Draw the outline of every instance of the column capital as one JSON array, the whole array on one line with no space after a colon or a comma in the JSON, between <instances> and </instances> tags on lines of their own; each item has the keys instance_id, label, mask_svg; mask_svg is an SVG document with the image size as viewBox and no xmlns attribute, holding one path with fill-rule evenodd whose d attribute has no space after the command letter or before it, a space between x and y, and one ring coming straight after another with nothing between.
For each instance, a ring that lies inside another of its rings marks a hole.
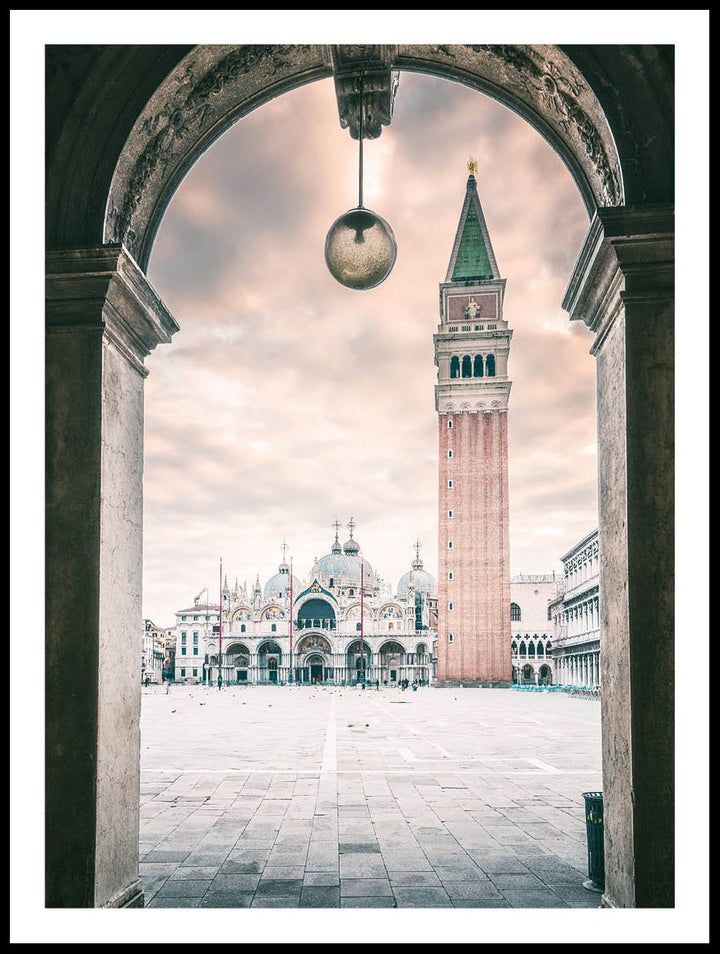
<instances>
[{"instance_id":1,"label":"column capital","mask_svg":"<svg viewBox=\"0 0 720 954\"><path fill-rule=\"evenodd\" d=\"M46 327L48 332L61 333L73 330L100 330L116 343L136 367L144 373L143 360L159 343L169 343L173 334L179 330L179 326L129 252L121 245L108 245L95 248L52 250L46 253Z\"/></svg>"},{"instance_id":2,"label":"column capital","mask_svg":"<svg viewBox=\"0 0 720 954\"><path fill-rule=\"evenodd\" d=\"M632 302L668 301L674 294L674 208L670 205L658 205L599 208L590 225L561 305L573 320L582 320L597 336L591 352L596 352L613 324L618 312Z\"/></svg>"}]
</instances>

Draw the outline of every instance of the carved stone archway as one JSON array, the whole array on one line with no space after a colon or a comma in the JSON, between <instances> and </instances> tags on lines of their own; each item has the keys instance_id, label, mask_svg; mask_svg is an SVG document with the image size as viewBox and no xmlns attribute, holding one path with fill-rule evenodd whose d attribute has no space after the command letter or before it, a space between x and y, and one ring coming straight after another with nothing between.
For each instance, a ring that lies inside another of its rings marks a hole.
<instances>
[{"instance_id":1,"label":"carved stone archway","mask_svg":"<svg viewBox=\"0 0 720 954\"><path fill-rule=\"evenodd\" d=\"M672 907L674 895L673 654L654 651L673 642L673 314L673 108L672 47L425 45L335 48L328 46L136 46L47 47L46 198L47 300L46 377L46 903L48 907L105 907L143 903L138 873L139 681L132 659L141 617L143 380L145 357L179 328L144 276L155 233L174 190L197 157L238 118L275 96L313 80L335 76L340 122L354 129L353 73L365 67L377 83L370 105L380 126L390 118L395 71L411 70L446 77L498 99L532 124L563 158L585 203L591 223L563 303L572 320L583 320L594 333L598 372L598 419L603 663L603 767L606 809L606 904L624 907Z\"/></svg>"}]
</instances>

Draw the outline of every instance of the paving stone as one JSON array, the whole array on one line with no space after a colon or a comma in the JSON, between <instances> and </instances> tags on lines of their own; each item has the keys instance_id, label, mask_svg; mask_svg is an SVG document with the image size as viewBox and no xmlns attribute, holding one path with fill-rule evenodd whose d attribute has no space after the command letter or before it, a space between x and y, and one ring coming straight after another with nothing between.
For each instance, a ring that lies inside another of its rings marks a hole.
<instances>
[{"instance_id":1,"label":"paving stone","mask_svg":"<svg viewBox=\"0 0 720 954\"><path fill-rule=\"evenodd\" d=\"M256 889L256 897L282 897L299 896L302 885L302 880L298 878L292 880L288 879L262 878L259 882Z\"/></svg>"},{"instance_id":2,"label":"paving stone","mask_svg":"<svg viewBox=\"0 0 720 954\"><path fill-rule=\"evenodd\" d=\"M454 903L458 900L487 900L504 901L503 895L491 881L488 880L484 882L468 881L445 882L443 886L448 895Z\"/></svg>"},{"instance_id":3,"label":"paving stone","mask_svg":"<svg viewBox=\"0 0 720 954\"><path fill-rule=\"evenodd\" d=\"M250 908L254 896L254 892L243 893L218 891L209 890L200 902L199 908Z\"/></svg>"},{"instance_id":4,"label":"paving stone","mask_svg":"<svg viewBox=\"0 0 720 954\"><path fill-rule=\"evenodd\" d=\"M341 908L394 908L397 906L394 897L364 897L342 896L340 904Z\"/></svg>"},{"instance_id":5,"label":"paving stone","mask_svg":"<svg viewBox=\"0 0 720 954\"><path fill-rule=\"evenodd\" d=\"M255 896L250 904L251 908L299 908L299 892L297 897L271 897Z\"/></svg>"},{"instance_id":6,"label":"paving stone","mask_svg":"<svg viewBox=\"0 0 720 954\"><path fill-rule=\"evenodd\" d=\"M268 864L263 868L262 875L264 881L270 880L275 881L295 881L302 879L305 870L303 865L285 866L275 866Z\"/></svg>"},{"instance_id":7,"label":"paving stone","mask_svg":"<svg viewBox=\"0 0 720 954\"><path fill-rule=\"evenodd\" d=\"M159 898L186 898L201 897L207 892L210 882L203 880L174 880L168 879L155 895Z\"/></svg>"},{"instance_id":8,"label":"paving stone","mask_svg":"<svg viewBox=\"0 0 720 954\"><path fill-rule=\"evenodd\" d=\"M340 889L336 886L319 886L303 885L300 896L300 907L324 908L329 907L335 908L340 906Z\"/></svg>"},{"instance_id":9,"label":"paving stone","mask_svg":"<svg viewBox=\"0 0 720 954\"><path fill-rule=\"evenodd\" d=\"M433 887L403 887L399 886L392 889L398 907L426 908L435 907L452 907L452 903L448 894L443 888Z\"/></svg>"},{"instance_id":10,"label":"paving stone","mask_svg":"<svg viewBox=\"0 0 720 954\"><path fill-rule=\"evenodd\" d=\"M199 897L194 898L166 897L161 897L156 896L145 906L149 908L196 908L200 906L201 900Z\"/></svg>"},{"instance_id":11,"label":"paving stone","mask_svg":"<svg viewBox=\"0 0 720 954\"><path fill-rule=\"evenodd\" d=\"M393 893L390 881L386 878L369 878L351 879L342 878L340 882L340 892L343 897L365 897L392 896Z\"/></svg>"},{"instance_id":12,"label":"paving stone","mask_svg":"<svg viewBox=\"0 0 720 954\"><path fill-rule=\"evenodd\" d=\"M340 873L341 879L352 878L370 878L386 876L386 869L382 859L382 854L348 853L340 855Z\"/></svg>"},{"instance_id":13,"label":"paving stone","mask_svg":"<svg viewBox=\"0 0 720 954\"><path fill-rule=\"evenodd\" d=\"M339 873L337 871L306 871L303 882L303 887L308 886L339 886Z\"/></svg>"},{"instance_id":14,"label":"paving stone","mask_svg":"<svg viewBox=\"0 0 720 954\"><path fill-rule=\"evenodd\" d=\"M221 869L217 866L181 866L176 868L170 876L171 880L213 880L217 874Z\"/></svg>"},{"instance_id":15,"label":"paving stone","mask_svg":"<svg viewBox=\"0 0 720 954\"><path fill-rule=\"evenodd\" d=\"M255 891L260 881L261 877L260 873L226 873L221 871L213 880L212 885L213 890L225 891L250 892Z\"/></svg>"},{"instance_id":16,"label":"paving stone","mask_svg":"<svg viewBox=\"0 0 720 954\"><path fill-rule=\"evenodd\" d=\"M501 889L501 894L509 903L514 908L564 908L568 906L559 896L552 891L548 890L535 890L527 888L522 888L510 889Z\"/></svg>"},{"instance_id":17,"label":"paving stone","mask_svg":"<svg viewBox=\"0 0 720 954\"><path fill-rule=\"evenodd\" d=\"M442 883L438 875L434 870L426 871L396 871L388 870L388 876L390 881L393 886L403 887L416 886L424 886L441 887Z\"/></svg>"}]
</instances>

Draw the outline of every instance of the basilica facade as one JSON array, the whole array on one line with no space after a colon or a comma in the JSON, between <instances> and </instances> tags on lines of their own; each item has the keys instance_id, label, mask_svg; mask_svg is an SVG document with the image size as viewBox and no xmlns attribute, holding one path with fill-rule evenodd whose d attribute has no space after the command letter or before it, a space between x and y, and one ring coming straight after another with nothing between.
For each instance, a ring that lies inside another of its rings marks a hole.
<instances>
[{"instance_id":1,"label":"basilica facade","mask_svg":"<svg viewBox=\"0 0 720 954\"><path fill-rule=\"evenodd\" d=\"M339 524L335 522L335 538L328 553L316 560L306 576L298 577L286 559L286 546L277 572L262 585L258 574L253 586L229 586L225 577L222 589L222 607L195 599L193 605L176 611L175 682L211 685L263 684L340 685L364 683L397 685L405 681L429 684L433 675L432 651L437 631L437 580L425 569L419 555L420 543L415 544L415 557L393 591L382 582L376 570L361 553L351 519L349 538L341 545L338 534Z\"/></svg>"}]
</instances>

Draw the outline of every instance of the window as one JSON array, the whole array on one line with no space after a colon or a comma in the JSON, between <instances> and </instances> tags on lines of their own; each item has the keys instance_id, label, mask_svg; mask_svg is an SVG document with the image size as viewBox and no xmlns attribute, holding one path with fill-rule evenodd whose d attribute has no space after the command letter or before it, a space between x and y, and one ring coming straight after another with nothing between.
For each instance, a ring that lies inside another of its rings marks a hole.
<instances>
[{"instance_id":1,"label":"window","mask_svg":"<svg viewBox=\"0 0 720 954\"><path fill-rule=\"evenodd\" d=\"M486 360L486 372L488 377L495 376L495 358L493 354L488 354Z\"/></svg>"},{"instance_id":2,"label":"window","mask_svg":"<svg viewBox=\"0 0 720 954\"><path fill-rule=\"evenodd\" d=\"M181 668L180 673L181 677L185 677L186 673L186 670L183 668Z\"/></svg>"},{"instance_id":3,"label":"window","mask_svg":"<svg viewBox=\"0 0 720 954\"><path fill-rule=\"evenodd\" d=\"M454 610L454 606L453 602L449 602L448 605L448 611L451 612Z\"/></svg>"},{"instance_id":4,"label":"window","mask_svg":"<svg viewBox=\"0 0 720 954\"><path fill-rule=\"evenodd\" d=\"M240 627L240 631L243 633L246 632L246 626L243 622Z\"/></svg>"},{"instance_id":5,"label":"window","mask_svg":"<svg viewBox=\"0 0 720 954\"><path fill-rule=\"evenodd\" d=\"M510 617L511 621L521 621L521 610L520 606L516 603L512 602L510 605Z\"/></svg>"},{"instance_id":6,"label":"window","mask_svg":"<svg viewBox=\"0 0 720 954\"><path fill-rule=\"evenodd\" d=\"M198 655L198 648L199 647L195 646L193 648L193 655Z\"/></svg>"},{"instance_id":7,"label":"window","mask_svg":"<svg viewBox=\"0 0 720 954\"><path fill-rule=\"evenodd\" d=\"M452 428L453 426L453 421L451 418L449 421L448 419L447 426L448 428Z\"/></svg>"},{"instance_id":8,"label":"window","mask_svg":"<svg viewBox=\"0 0 720 954\"><path fill-rule=\"evenodd\" d=\"M454 541L450 540L448 542L448 549L452 549L453 547L453 542Z\"/></svg>"},{"instance_id":9,"label":"window","mask_svg":"<svg viewBox=\"0 0 720 954\"><path fill-rule=\"evenodd\" d=\"M457 332L457 326L450 326L449 329L450 332Z\"/></svg>"},{"instance_id":10,"label":"window","mask_svg":"<svg viewBox=\"0 0 720 954\"><path fill-rule=\"evenodd\" d=\"M474 362L473 377L483 377L483 356L479 354L474 356Z\"/></svg>"},{"instance_id":11,"label":"window","mask_svg":"<svg viewBox=\"0 0 720 954\"><path fill-rule=\"evenodd\" d=\"M475 331L483 331L484 329L484 325L475 325Z\"/></svg>"},{"instance_id":12,"label":"window","mask_svg":"<svg viewBox=\"0 0 720 954\"><path fill-rule=\"evenodd\" d=\"M198 642L199 636L198 632L193 632L193 644L197 644Z\"/></svg>"},{"instance_id":13,"label":"window","mask_svg":"<svg viewBox=\"0 0 720 954\"><path fill-rule=\"evenodd\" d=\"M448 641L449 643L453 643L454 641L454 634L452 633L448 633Z\"/></svg>"},{"instance_id":14,"label":"window","mask_svg":"<svg viewBox=\"0 0 720 954\"><path fill-rule=\"evenodd\" d=\"M453 487L453 481L451 478L447 483L448 489L452 489Z\"/></svg>"},{"instance_id":15,"label":"window","mask_svg":"<svg viewBox=\"0 0 720 954\"><path fill-rule=\"evenodd\" d=\"M448 518L453 518L453 510L448 510Z\"/></svg>"},{"instance_id":16,"label":"window","mask_svg":"<svg viewBox=\"0 0 720 954\"><path fill-rule=\"evenodd\" d=\"M194 677L197 677L198 673L198 671L197 669L193 669L192 673Z\"/></svg>"},{"instance_id":17,"label":"window","mask_svg":"<svg viewBox=\"0 0 720 954\"><path fill-rule=\"evenodd\" d=\"M453 451L454 450L450 449L448 451L448 458L452 458L453 456Z\"/></svg>"},{"instance_id":18,"label":"window","mask_svg":"<svg viewBox=\"0 0 720 954\"><path fill-rule=\"evenodd\" d=\"M470 331L471 329L470 325L463 325L462 327L462 331Z\"/></svg>"},{"instance_id":19,"label":"window","mask_svg":"<svg viewBox=\"0 0 720 954\"><path fill-rule=\"evenodd\" d=\"M462 378L468 378L472 376L471 365L471 359L469 355L465 355L462 360Z\"/></svg>"},{"instance_id":20,"label":"window","mask_svg":"<svg viewBox=\"0 0 720 954\"><path fill-rule=\"evenodd\" d=\"M498 327L497 326L496 324L488 324L488 330L494 330Z\"/></svg>"},{"instance_id":21,"label":"window","mask_svg":"<svg viewBox=\"0 0 720 954\"><path fill-rule=\"evenodd\" d=\"M456 356L452 356L450 364L450 378L458 378L460 375L460 369L459 358Z\"/></svg>"},{"instance_id":22,"label":"window","mask_svg":"<svg viewBox=\"0 0 720 954\"><path fill-rule=\"evenodd\" d=\"M183 645L181 648L181 655L186 655L187 650L185 646Z\"/></svg>"},{"instance_id":23,"label":"window","mask_svg":"<svg viewBox=\"0 0 720 954\"><path fill-rule=\"evenodd\" d=\"M181 643L184 644L186 643L187 639L187 634L184 632L182 632L181 635Z\"/></svg>"},{"instance_id":24,"label":"window","mask_svg":"<svg viewBox=\"0 0 720 954\"><path fill-rule=\"evenodd\" d=\"M276 632L277 628L276 624L274 622L271 626L271 630L272 632Z\"/></svg>"},{"instance_id":25,"label":"window","mask_svg":"<svg viewBox=\"0 0 720 954\"><path fill-rule=\"evenodd\" d=\"M452 580L454 579L454 575L453 571L448 571L448 580Z\"/></svg>"}]
</instances>

